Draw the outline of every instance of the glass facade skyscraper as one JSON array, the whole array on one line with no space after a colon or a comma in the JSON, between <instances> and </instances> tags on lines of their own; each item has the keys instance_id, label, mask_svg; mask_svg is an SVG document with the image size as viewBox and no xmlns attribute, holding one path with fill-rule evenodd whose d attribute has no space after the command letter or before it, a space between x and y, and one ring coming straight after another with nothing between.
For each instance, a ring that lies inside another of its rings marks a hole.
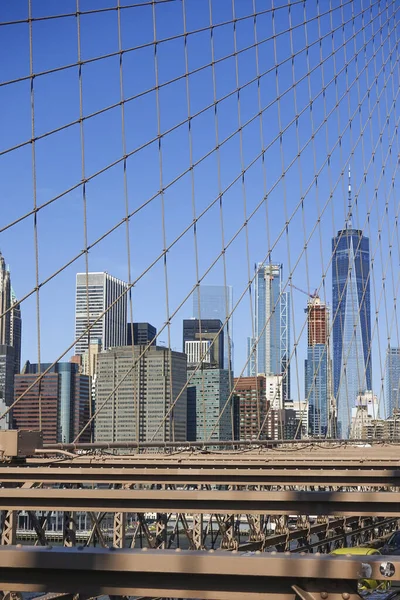
<instances>
[{"instance_id":1,"label":"glass facade skyscraper","mask_svg":"<svg viewBox=\"0 0 400 600\"><path fill-rule=\"evenodd\" d=\"M255 283L255 333L257 342L256 349L255 365L256 373L250 374L283 375L283 400L290 399L290 367L289 363L290 353L290 328L289 324L290 304L290 296L288 292L282 292L282 264L272 264L264 265L260 263L257 268ZM251 339L248 343L248 349L251 349Z\"/></svg>"},{"instance_id":2,"label":"glass facade skyscraper","mask_svg":"<svg viewBox=\"0 0 400 600\"><path fill-rule=\"evenodd\" d=\"M255 377L257 373L256 364L256 347L254 349L255 339L251 337L247 337L247 355L248 359L247 364L247 377Z\"/></svg>"},{"instance_id":3,"label":"glass facade skyscraper","mask_svg":"<svg viewBox=\"0 0 400 600\"><path fill-rule=\"evenodd\" d=\"M229 371L222 369L207 369L202 372L198 371L192 377L187 387L188 407L188 429L187 434L189 440L216 440L223 441L233 439L233 423L232 418L234 414L234 398L230 399L228 407L226 404L230 395L231 388Z\"/></svg>"},{"instance_id":4,"label":"glass facade skyscraper","mask_svg":"<svg viewBox=\"0 0 400 600\"><path fill-rule=\"evenodd\" d=\"M224 348L224 333L222 329L222 322L218 319L185 319L183 322L183 342L182 351L188 356L188 367L195 368L202 361L204 368L214 368L223 369L225 357Z\"/></svg>"},{"instance_id":5,"label":"glass facade skyscraper","mask_svg":"<svg viewBox=\"0 0 400 600\"><path fill-rule=\"evenodd\" d=\"M193 292L193 317L196 319L218 319L224 324L233 308L233 289L231 286L217 285L201 285ZM224 369L233 370L233 320L231 317L224 327ZM230 364L229 363L229 354L230 356Z\"/></svg>"},{"instance_id":6,"label":"glass facade skyscraper","mask_svg":"<svg viewBox=\"0 0 400 600\"><path fill-rule=\"evenodd\" d=\"M389 347L387 351L385 374L385 411L384 418L388 419L393 416L394 410L400 408L400 347Z\"/></svg>"},{"instance_id":7,"label":"glass facade skyscraper","mask_svg":"<svg viewBox=\"0 0 400 600\"><path fill-rule=\"evenodd\" d=\"M37 427L40 397L43 405L43 423L48 435L52 435L59 442L71 443L79 433L88 420L90 412L90 376L81 374L79 364L72 362L61 362L51 366L51 362L39 364L27 361L21 374L16 376L15 381L16 386L15 393L16 398L33 384L32 390L18 403L13 413L15 427L23 429ZM48 402L49 387L53 388L52 393L53 401L52 406L55 411L56 418L49 427L47 410L50 409ZM33 385L39 375L48 369L50 371L43 377L44 383L43 390L39 384ZM90 441L90 432L89 427L81 436L80 441ZM53 374L57 375L56 379Z\"/></svg>"},{"instance_id":8,"label":"glass facade skyscraper","mask_svg":"<svg viewBox=\"0 0 400 600\"><path fill-rule=\"evenodd\" d=\"M328 365L327 346L324 344L318 344L308 347L307 354L307 358L305 362L305 395L309 408L309 421L310 433L314 436L325 436L328 425Z\"/></svg>"},{"instance_id":9,"label":"glass facade skyscraper","mask_svg":"<svg viewBox=\"0 0 400 600\"><path fill-rule=\"evenodd\" d=\"M371 361L370 279L369 274L370 264L369 239L363 236L363 231L351 228L351 214L345 229L339 231L337 236L332 239L332 309L333 331L333 384L336 403L338 435L344 438L348 438L351 421L351 410L356 404L357 396L366 390L372 390Z\"/></svg>"},{"instance_id":10,"label":"glass facade skyscraper","mask_svg":"<svg viewBox=\"0 0 400 600\"><path fill-rule=\"evenodd\" d=\"M311 435L319 437L327 435L330 416L331 396L331 364L329 342L329 310L327 306L317 295L308 300L306 312L307 314L308 336L307 358L305 362L305 397L309 411L309 428Z\"/></svg>"}]
</instances>

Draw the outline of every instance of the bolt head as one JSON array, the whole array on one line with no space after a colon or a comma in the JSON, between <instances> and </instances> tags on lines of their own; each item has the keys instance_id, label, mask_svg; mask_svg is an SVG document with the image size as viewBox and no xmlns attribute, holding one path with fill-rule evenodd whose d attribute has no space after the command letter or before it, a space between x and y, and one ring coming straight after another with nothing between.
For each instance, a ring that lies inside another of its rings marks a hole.
<instances>
[{"instance_id":1,"label":"bolt head","mask_svg":"<svg viewBox=\"0 0 400 600\"><path fill-rule=\"evenodd\" d=\"M320 597L324 600L326 600L328 597L328 593L324 591L325 592L321 592L320 595Z\"/></svg>"}]
</instances>

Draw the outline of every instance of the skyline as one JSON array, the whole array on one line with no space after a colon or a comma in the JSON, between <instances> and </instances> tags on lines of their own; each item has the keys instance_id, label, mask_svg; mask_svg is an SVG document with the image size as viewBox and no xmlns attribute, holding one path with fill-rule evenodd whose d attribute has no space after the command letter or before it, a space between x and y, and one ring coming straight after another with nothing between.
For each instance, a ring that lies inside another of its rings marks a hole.
<instances>
[{"instance_id":1,"label":"skyline","mask_svg":"<svg viewBox=\"0 0 400 600\"><path fill-rule=\"evenodd\" d=\"M109 274L105 273L93 273L95 274L90 273L89 276L93 275L97 276L102 275L107 275L110 280L117 281L119 283L121 290L126 289L126 283L121 281L117 280ZM334 328L335 330L334 324L329 325L329 319L328 322L328 328L330 333L326 334L329 336L334 334ZM341 231L346 234L352 235L353 229L345 229ZM78 282L79 276L86 278L85 274L77 274L77 290L80 288ZM307 358L305 361L305 371L304 373L306 378L307 364ZM51 363L43 363L43 368L48 367ZM385 368L386 373L385 376L385 384L386 381L388 365L386 365ZM387 399L385 394L385 412L387 408ZM256 272L259 273L260 271L261 265L259 265ZM300 400L303 398L290 398L293 400ZM282 269L282 264L279 267L279 275ZM216 286L216 292L218 289L222 286ZM278 287L280 287L280 277L278 283L279 283ZM333 244L335 242L335 238L332 241ZM90 290L92 286L89 283L89 285ZM15 295L13 291L13 296L15 300ZM312 403L312 400L310 396L310 403ZM365 387L365 390L370 389L367 387ZM329 315L329 309L327 306L328 313ZM308 338L310 334L308 330ZM309 383L308 385L308 389L310 389ZM89 278L89 282L91 281L90 276ZM338 247L341 245L337 243ZM285 293L281 291L282 295ZM190 319L187 321L189 322L192 320ZM128 324L124 322L126 326ZM307 389L307 383L305 388ZM383 411L381 408L381 414ZM8 269L6 272L9 273ZM212 287L211 285L207 287ZM114 297L117 298L118 295ZM352 269L350 274L351 276ZM184 323L181 324L184 326ZM347 220L346 225L347 227ZM124 320L127 321L127 319ZM374 389L371 390L374 391ZM3 261L4 263L4 258ZM351 277L350 280L351 282ZM86 291L86 286L85 290Z\"/></svg>"},{"instance_id":2,"label":"skyline","mask_svg":"<svg viewBox=\"0 0 400 600\"><path fill-rule=\"evenodd\" d=\"M360 1L343 6L333 0L330 19L318 18L315 3L291 7L292 25L302 23L306 15L309 46L305 42L303 26L275 36L276 54L270 41L252 45L273 35L271 14L259 15L254 29L252 17L237 23L234 38L231 1L214 2L214 23L229 22L215 29L212 48L209 31L187 35L188 65L186 69L184 38L158 44L159 89L157 106L153 47L139 48L123 54L123 98L135 98L125 103L125 143L129 156L124 166L120 105L97 116L88 116L121 101L119 56L83 64L81 78L76 67L34 78L36 136L34 174L30 144L6 153L8 149L31 139L30 79L0 88L0 98L6 107L2 123L2 216L1 247L11 265L17 298L23 297L76 257L80 257L40 287L40 328L37 324L36 292L21 304L24 318L24 357L36 362L39 337L43 363L55 359L73 340L74 309L72 298L76 272L91 271L107 271L119 279L132 283L133 322L151 321L159 332L172 313L177 312L158 338L179 350L182 319L191 317L192 297L176 310L197 283L222 285L225 281L235 289L235 303L246 289L254 262L269 261L285 264L286 279L310 291L319 286L321 299L332 306L330 240L344 224L347 213L347 170L350 162L353 176L353 224L370 238L373 377L376 393L381 397L387 337L395 347L400 345L395 302L398 286L396 247L399 184L395 177L397 141L392 135L398 120L398 105L393 104L399 84L397 70L391 75L393 90L384 85L393 65L393 33L375 5L362 15ZM34 73L39 73L77 63L76 18L32 22ZM117 15L83 15L81 57L84 62L118 49ZM303 362L306 356L304 303L296 291L288 288L292 307L292 398L304 396ZM1 78L29 77L29 29L23 24L4 28L2 41L9 57ZM151 9L138 7L121 11L122 48L151 44L154 37ZM246 360L246 339L251 329L253 299L247 291L234 313L235 375L239 375ZM157 3L156 36L160 40L183 31L182 3ZM188 1L187 31L209 26L208 3ZM84 144L78 123L57 133L43 135L80 118L79 85L83 83ZM12 2L3 8L3 19L26 19L26 7ZM277 10L274 26L279 33L287 28L287 10ZM47 0L32 9L35 16L54 13L54 4ZM32 210L34 196L37 203L37 252L32 217L20 218ZM245 0L236 6L240 18L253 13L252 3ZM294 65L289 64L291 42L296 50ZM157 121L163 136L160 150L157 143ZM381 35L379 54L375 55L375 35ZM210 69L211 53L222 62ZM85 190L82 184L82 155L85 161ZM188 99L192 117L190 136L188 129ZM95 243L119 222L122 226ZM190 138L194 168L190 174ZM239 112L236 87L241 86ZM236 49L250 49L235 57ZM126 213L133 214L125 228ZM98 174L115 160L120 162ZM170 246L185 229L187 233ZM174 82L189 70L189 76ZM220 143L217 151L216 128Z\"/></svg>"}]
</instances>

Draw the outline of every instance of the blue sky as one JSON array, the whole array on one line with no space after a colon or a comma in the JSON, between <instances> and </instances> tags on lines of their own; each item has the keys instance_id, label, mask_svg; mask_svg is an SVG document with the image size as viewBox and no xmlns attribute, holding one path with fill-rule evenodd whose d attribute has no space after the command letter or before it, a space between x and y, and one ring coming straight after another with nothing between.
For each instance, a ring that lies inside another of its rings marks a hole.
<instances>
[{"instance_id":1,"label":"blue sky","mask_svg":"<svg viewBox=\"0 0 400 600\"><path fill-rule=\"evenodd\" d=\"M394 26L398 28L399 6L372 1L370 10L360 14L370 3L366 0L294 3L289 11L284 1L278 0L273 22L270 0L236 0L236 50L249 49L215 64L215 94L220 101L215 115L212 58L212 42L215 61L235 53L235 32L232 23L232 0L212 0L213 24L218 25L209 36L209 0L159 2L156 7L159 127L163 135L159 149L153 20L152 7L121 0L121 22L123 83L125 104L126 169L130 218L131 280L138 278L164 249L160 188L164 186L165 234L167 246L192 223L194 199L196 216L217 200L198 222L196 232L198 269L201 277L222 250L222 220L225 244L237 234L225 254L227 280L237 302L247 284L255 262L263 260L272 246L272 260L284 263L284 278L293 270L293 283L307 290L318 288L327 272L322 298L331 301L330 240L345 221L347 175L339 176L350 158L357 201L353 222L370 238L374 272L371 281L373 331L375 322L373 368L374 388L378 392L388 335L398 345L397 327L391 325L399 262L397 233L398 183L391 189L398 153L398 138L394 134L399 115L398 104L392 105L399 88ZM84 61L119 52L117 10L81 15L81 70L85 176L93 178L86 184L88 244L92 244L126 216L120 97L120 57L116 55L91 62ZM38 212L39 280L43 281L84 249L81 134L78 123L36 141L36 190L38 206L63 193L60 198ZM77 16L40 20L46 16L76 11L76 0L32 0L32 22L35 136L39 136L80 119ZM32 147L31 143L0 155L0 248L10 266L14 290L20 298L35 287L35 253L32 215L10 228L9 224L33 209ZM0 153L31 139L31 84L29 78L28 2L16 0L0 5L0 22L23 21L17 24L0 25L1 82L23 79L0 87ZM83 256L40 290L42 361L52 361L73 342L75 273L86 269ZM193 226L167 253L169 309L172 314L196 283L196 253ZM166 291L163 260L158 260L132 290L134 321L149 321L159 328L166 322ZM89 270L107 271L123 280L129 280L125 223L89 251ZM246 359L246 337L251 334L250 301L248 293L234 312L235 374L240 374ZM35 296L23 302L23 360L38 358ZM304 326L306 297L293 289L292 345ZM193 315L191 297L171 321L171 347L181 350L182 319ZM193 162L197 163L191 174L182 7L186 6L186 18L187 40L190 109ZM292 389L303 395L303 366L306 353L305 329L297 344L298 380L293 362ZM222 256L203 280L206 284L224 284L224 269ZM116 0L80 0L81 12L116 6ZM232 136L215 152L217 118L219 143ZM92 114L116 103L115 108L89 118ZM386 277L384 297L380 299L383 273ZM254 4L259 14L256 20L251 16ZM68 64L73 67L43 74ZM115 166L91 177L115 161ZM279 119L285 133L279 138ZM242 223L255 211L245 228ZM394 244L388 264L389 244ZM159 338L167 342L166 330Z\"/></svg>"}]
</instances>

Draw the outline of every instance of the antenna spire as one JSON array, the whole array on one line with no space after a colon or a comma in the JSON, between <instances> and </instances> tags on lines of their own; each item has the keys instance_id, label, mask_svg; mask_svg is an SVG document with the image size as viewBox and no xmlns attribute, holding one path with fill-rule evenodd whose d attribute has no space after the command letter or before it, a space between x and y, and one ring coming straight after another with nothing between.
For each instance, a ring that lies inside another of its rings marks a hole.
<instances>
[{"instance_id":1,"label":"antenna spire","mask_svg":"<svg viewBox=\"0 0 400 600\"><path fill-rule=\"evenodd\" d=\"M352 227L352 211L351 190L351 170L350 165L349 163L348 174L348 212L347 227L350 228Z\"/></svg>"}]
</instances>

